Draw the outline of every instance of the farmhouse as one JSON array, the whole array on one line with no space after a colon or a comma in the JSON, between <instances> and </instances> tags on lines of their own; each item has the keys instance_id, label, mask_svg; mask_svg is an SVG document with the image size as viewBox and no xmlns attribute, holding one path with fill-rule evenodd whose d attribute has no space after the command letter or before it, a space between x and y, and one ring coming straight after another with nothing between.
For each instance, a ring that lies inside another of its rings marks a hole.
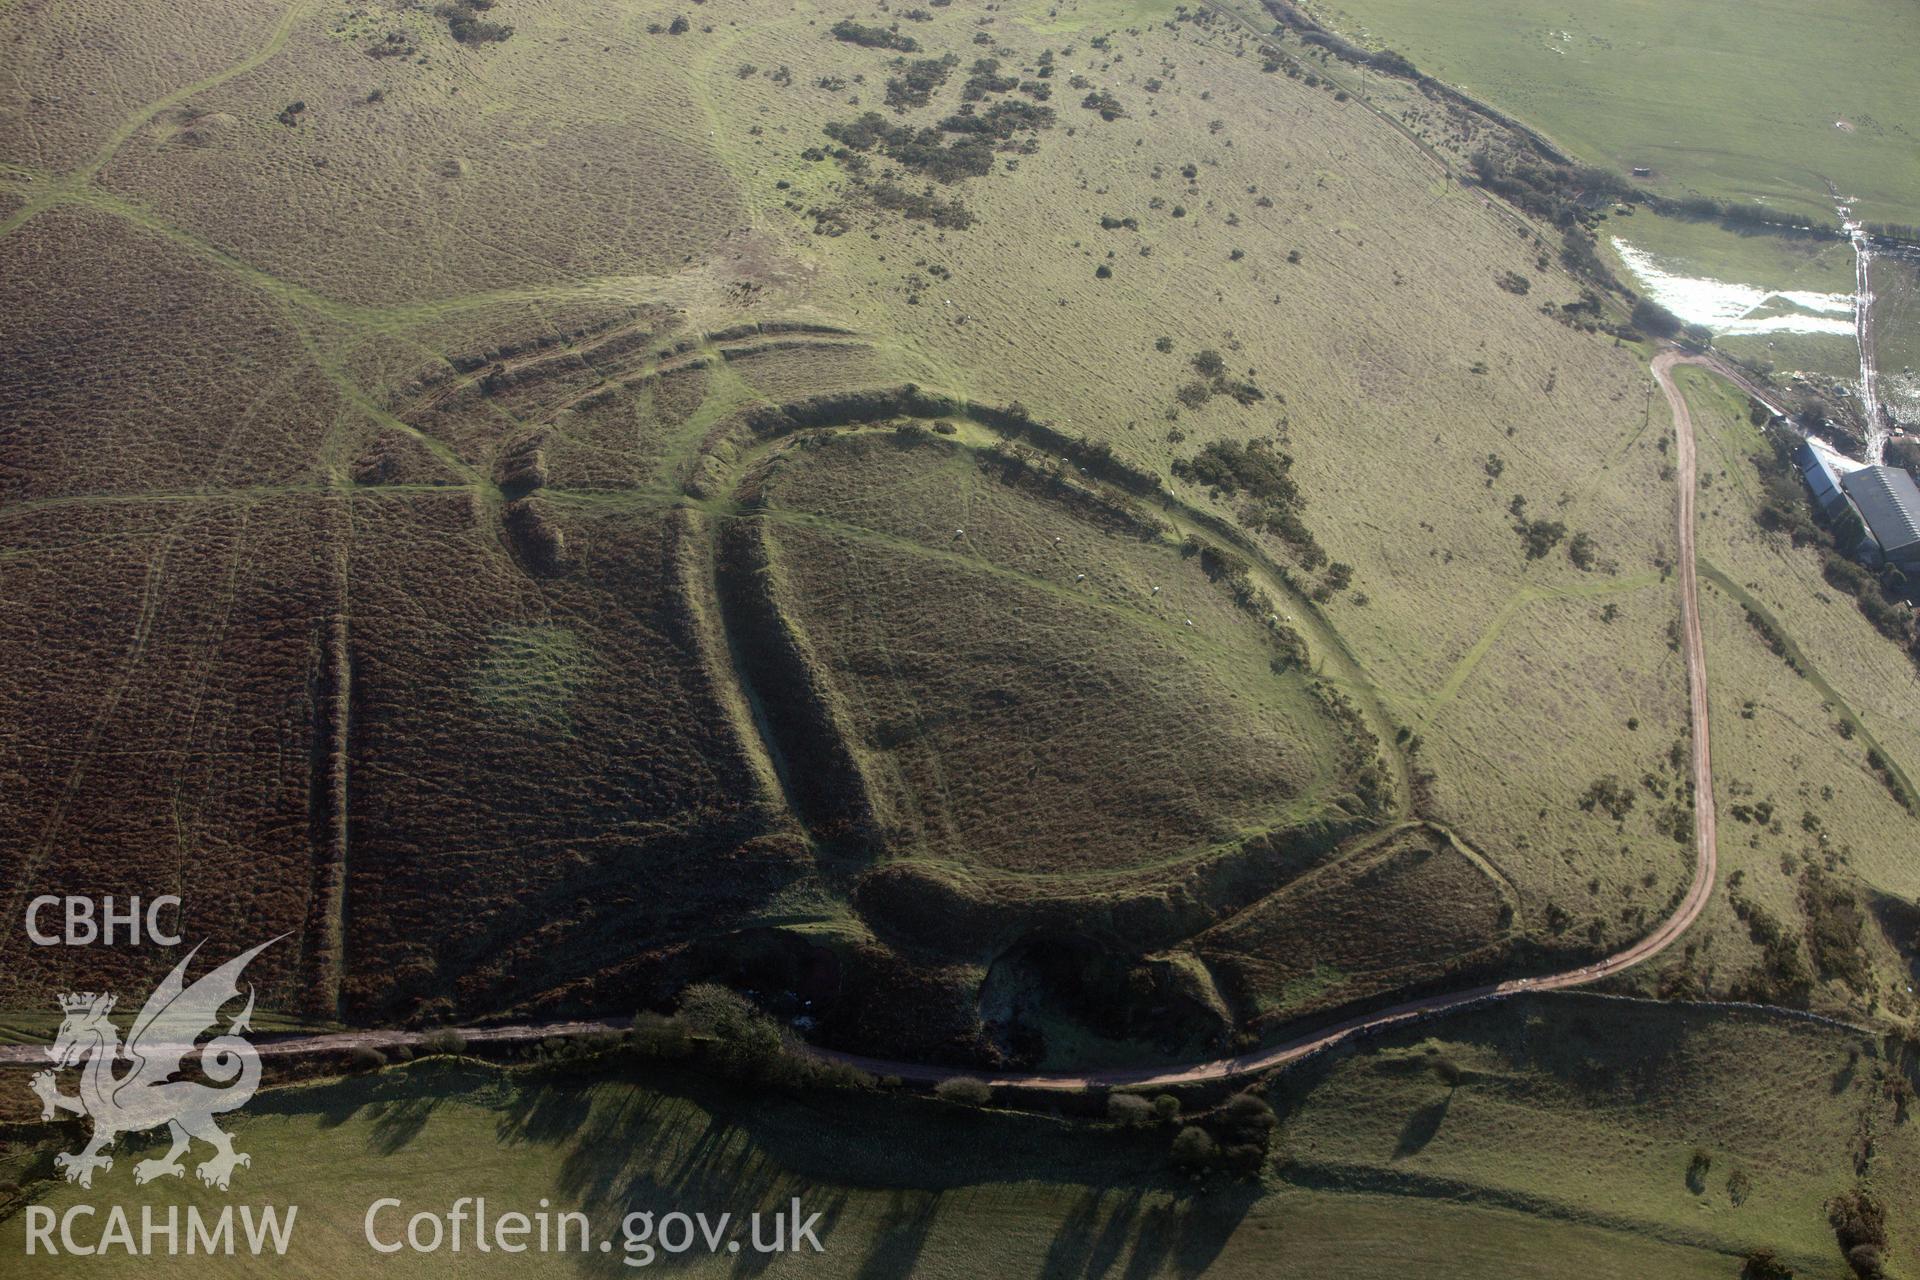
<instances>
[{"instance_id":1,"label":"farmhouse","mask_svg":"<svg viewBox=\"0 0 1920 1280\"><path fill-rule=\"evenodd\" d=\"M1920 572L1920 490L1911 474L1899 467L1880 465L1863 467L1840 477L1843 492L1862 518L1879 559L1908 573Z\"/></svg>"}]
</instances>

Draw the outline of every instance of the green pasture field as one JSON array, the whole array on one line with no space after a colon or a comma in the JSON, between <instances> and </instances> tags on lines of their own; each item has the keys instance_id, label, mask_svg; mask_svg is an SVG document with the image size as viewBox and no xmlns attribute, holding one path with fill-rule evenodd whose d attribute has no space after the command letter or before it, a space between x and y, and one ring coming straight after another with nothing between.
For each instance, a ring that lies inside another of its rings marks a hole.
<instances>
[{"instance_id":1,"label":"green pasture field","mask_svg":"<svg viewBox=\"0 0 1920 1280\"><path fill-rule=\"evenodd\" d=\"M1641 206L1631 216L1610 215L1602 225L1597 238L1617 277L1631 287L1640 288L1638 279L1614 250L1616 239L1657 259L1663 269L1682 276L1703 277L1775 292L1796 291L1851 295L1856 287L1853 248L1844 240L1803 239L1767 234L1742 234L1710 222L1663 217ZM1799 370L1854 382L1860 376L1858 347L1850 326L1844 334L1765 333L1757 334L1718 333L1713 339L1717 349L1783 376Z\"/></svg>"},{"instance_id":2,"label":"green pasture field","mask_svg":"<svg viewBox=\"0 0 1920 1280\"><path fill-rule=\"evenodd\" d=\"M1703 521L1699 544L1703 559L1752 593L1783 625L1785 630L1811 658L1864 727L1910 772L1920 767L1920 730L1903 710L1920 684L1920 673L1861 616L1851 600L1825 583L1810 553L1793 549L1751 521L1751 504L1758 480L1750 465L1735 465L1770 446L1746 417L1744 396L1699 369L1683 368L1674 371L1691 404L1706 404L1695 420L1706 424L1700 465L1707 480L1700 505Z\"/></svg>"},{"instance_id":3,"label":"green pasture field","mask_svg":"<svg viewBox=\"0 0 1920 1280\"><path fill-rule=\"evenodd\" d=\"M1406 0L1341 0L1305 6L1334 29L1374 47L1393 47L1422 69L1542 131L1577 158L1625 172L1639 165L1653 169L1648 188L1674 197L1694 193L1768 203L1795 217L1833 221L1830 180L1867 220L1902 222L1920 198L1920 177L1911 161L1917 119L1909 86L1920 74L1909 32L1913 15L1903 0L1862 0L1812 7L1781 0L1747 3L1723 0L1677 8L1647 0L1615 0L1573 11L1532 0L1505 0L1484 4Z\"/></svg>"},{"instance_id":4,"label":"green pasture field","mask_svg":"<svg viewBox=\"0 0 1920 1280\"><path fill-rule=\"evenodd\" d=\"M1891 1203L1909 1204L1916 1152L1911 1122L1900 1123L1882 1088L1886 1080L1913 1069L1906 1059L1889 1059L1876 1037L1762 1016L1576 996L1520 1002L1448 1020L1429 1029L1298 1073L1313 1083L1289 1084L1279 1147L1302 1167L1294 1180L1355 1190L1382 1189L1484 1202L1501 1198L1546 1217L1594 1224L1633 1221L1640 1236L1727 1250L1729 1274L1739 1274L1738 1256L1758 1246L1776 1249L1801 1276L1846 1275L1826 1219L1825 1202L1861 1179L1857 1157L1870 1144L1863 1182ZM1914 1257L1913 1232L1905 1230L1889 1261Z\"/></svg>"},{"instance_id":5,"label":"green pasture field","mask_svg":"<svg viewBox=\"0 0 1920 1280\"><path fill-rule=\"evenodd\" d=\"M839 267L815 292L855 290L837 310L899 352L902 372L924 384L997 404L1018 400L1061 429L1109 444L1122 458L1160 474L1210 440L1279 435L1295 456L1309 524L1377 610L1351 622L1383 688L1442 678L1449 644L1523 573L1524 558L1502 554L1508 488L1487 496L1480 467L1496 447L1513 463L1507 480L1543 503L1579 487L1608 449L1640 424L1644 399L1631 357L1542 317L1540 302L1574 296L1558 271L1541 272L1506 224L1424 165L1419 151L1360 107L1277 74L1263 74L1238 35L1140 26L1096 50L1083 41L1055 65L1119 96L1131 113L1111 123L1054 94L1060 121L1015 168L958 188L980 221L962 233L889 218L861 218L847 235L813 240L813 251ZM843 49L799 41L777 23L740 37L724 60L761 67L788 58L795 84L783 90L760 76L729 87L719 110L743 132L767 117L789 122L754 141L760 189L789 181L803 203L848 193L833 164L800 159L820 124L855 113L845 101L799 88L846 57ZM1193 353L1216 348L1237 372L1251 367L1268 400L1245 409L1225 397L1168 419ZM1645 547L1635 494L1597 504L1610 541ZM987 51L1007 62L1046 46L1015 23ZM1495 279L1508 268L1534 277L1526 299L1501 291ZM953 11L913 30L931 50ZM1177 71L1157 78L1138 66L1166 58ZM1134 218L1139 228L1101 229L1101 217ZM1393 643L1372 639L1375 618Z\"/></svg>"},{"instance_id":6,"label":"green pasture field","mask_svg":"<svg viewBox=\"0 0 1920 1280\"><path fill-rule=\"evenodd\" d=\"M1610 213L1600 225L1598 237L1607 248L1616 237L1661 259L1688 267L1681 274L1695 274L1775 290L1851 293L1854 286L1854 254L1848 241L1742 233L1713 222L1664 216L1638 205L1631 214Z\"/></svg>"},{"instance_id":7,"label":"green pasture field","mask_svg":"<svg viewBox=\"0 0 1920 1280\"><path fill-rule=\"evenodd\" d=\"M1644 932L1693 874L1692 849L1661 826L1682 778L1671 757L1674 744L1687 740L1687 720L1675 701L1685 693L1684 671L1668 639L1678 611L1673 585L1656 573L1628 588L1585 594L1521 597L1490 619L1481 642L1461 665L1457 685L1422 724L1421 761L1439 774L1433 790L1440 815L1479 836L1481 849L1520 891L1524 926L1540 941L1598 954ZM1642 793L1632 809L1619 818L1583 802L1592 785L1611 777ZM1601 655L1634 654L1627 663Z\"/></svg>"},{"instance_id":8,"label":"green pasture field","mask_svg":"<svg viewBox=\"0 0 1920 1280\"><path fill-rule=\"evenodd\" d=\"M1920 433L1920 263L1908 258L1881 257L1869 265L1874 298L1875 343L1881 375L1881 395L1895 413L1895 420L1911 437Z\"/></svg>"},{"instance_id":9,"label":"green pasture field","mask_svg":"<svg viewBox=\"0 0 1920 1280\"><path fill-rule=\"evenodd\" d=\"M1529 1276L1735 1275L1748 1250L1773 1248L1803 1276L1839 1277L1844 1270L1821 1204L1860 1184L1887 1204L1894 1264L1912 1260L1914 1143L1880 1088L1898 1070L1873 1037L1757 1015L1662 1009L1642 1003L1566 998L1519 1002L1393 1036L1294 1070L1268 1089L1282 1123L1261 1173L1244 1182L1216 1172L1196 1181L1167 1163L1171 1124L1132 1128L882 1094L741 1095L680 1072L553 1075L443 1059L264 1094L230 1126L253 1163L235 1175L244 1203L301 1206L283 1274L336 1275L370 1265L362 1220L377 1197L443 1214L458 1196L485 1196L491 1212L575 1209L588 1214L595 1237L617 1240L625 1213L774 1211L796 1198L822 1217L822 1252L767 1260L770 1275L1270 1275L1282 1271ZM512 1255L396 1253L381 1264L398 1275L461 1273L626 1274L619 1253ZM78 1201L217 1207L230 1202L187 1179L135 1189L119 1164L92 1191L29 1181L31 1202L58 1212ZM205 1259L103 1257L92 1267L170 1276ZM0 1223L0 1246L21 1259L26 1218L20 1204ZM740 1259L687 1256L674 1269L730 1275ZM69 1260L24 1257L20 1275L71 1274ZM1853 1163L1862 1133L1873 1136L1864 1176ZM43 1168L22 1150L7 1173Z\"/></svg>"}]
</instances>

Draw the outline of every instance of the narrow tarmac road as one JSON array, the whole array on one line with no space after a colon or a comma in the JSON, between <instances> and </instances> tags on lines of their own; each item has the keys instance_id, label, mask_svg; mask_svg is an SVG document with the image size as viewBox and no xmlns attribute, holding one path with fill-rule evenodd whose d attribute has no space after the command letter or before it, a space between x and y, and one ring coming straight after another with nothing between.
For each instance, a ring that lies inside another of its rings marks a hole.
<instances>
[{"instance_id":1,"label":"narrow tarmac road","mask_svg":"<svg viewBox=\"0 0 1920 1280\"><path fill-rule=\"evenodd\" d=\"M1678 573L1683 617L1682 640L1689 685L1697 858L1691 888L1676 910L1659 927L1627 949L1594 964L1558 974L1518 979L1427 997L1349 1019L1259 1051L1176 1067L1065 1073L984 1072L862 1056L809 1046L806 1051L816 1058L920 1084L965 1077L1000 1086L1071 1092L1093 1087L1168 1086L1243 1077L1293 1063L1347 1040L1515 994L1566 989L1599 981L1660 955L1694 923L1710 898L1717 876L1715 808L1712 788L1706 667L1699 613L1695 553L1696 448L1689 410L1670 373L1675 364L1696 364L1724 373L1714 360L1667 349L1656 356L1651 369L1672 411L1676 441ZM417 1046L431 1033L367 1029L309 1035L254 1038L262 1055L269 1058ZM625 1023L613 1020L473 1028L461 1033L469 1043L519 1043L618 1031ZM0 1045L0 1065L46 1065L45 1050L41 1046Z\"/></svg>"}]
</instances>

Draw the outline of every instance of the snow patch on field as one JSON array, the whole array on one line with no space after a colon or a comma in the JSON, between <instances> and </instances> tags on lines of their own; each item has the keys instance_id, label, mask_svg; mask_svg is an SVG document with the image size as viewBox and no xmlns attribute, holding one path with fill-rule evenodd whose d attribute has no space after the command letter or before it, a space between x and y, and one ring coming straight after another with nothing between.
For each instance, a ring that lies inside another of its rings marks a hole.
<instances>
[{"instance_id":1,"label":"snow patch on field","mask_svg":"<svg viewBox=\"0 0 1920 1280\"><path fill-rule=\"evenodd\" d=\"M1854 335L1854 299L1852 295L1795 290L1770 290L1758 286L1682 274L1667 269L1658 258L1616 237L1611 244L1644 293L1687 323L1703 325L1717 335L1784 333Z\"/></svg>"}]
</instances>

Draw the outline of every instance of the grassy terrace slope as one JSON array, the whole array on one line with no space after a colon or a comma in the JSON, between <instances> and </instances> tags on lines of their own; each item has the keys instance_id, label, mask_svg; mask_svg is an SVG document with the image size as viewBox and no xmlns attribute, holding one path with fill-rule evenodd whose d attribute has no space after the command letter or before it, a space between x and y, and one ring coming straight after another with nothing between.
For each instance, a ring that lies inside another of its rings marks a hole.
<instances>
[{"instance_id":1,"label":"grassy terrace slope","mask_svg":"<svg viewBox=\"0 0 1920 1280\"><path fill-rule=\"evenodd\" d=\"M1420 67L1539 129L1580 158L1624 172L1634 166L1652 167L1654 190L1765 201L1804 216L1831 217L1826 182L1859 199L1858 209L1868 220L1902 222L1920 197L1911 158L1919 125L1907 87L1920 72L1909 33L1913 16L1904 0L1856 0L1811 7L1780 0L1751 3L1722 0L1676 8L1646 0L1621 0L1575 12L1539 0L1499 0L1495 3L1421 3L1417 0L1318 0L1305 6L1334 28L1407 54Z\"/></svg>"},{"instance_id":2,"label":"grassy terrace slope","mask_svg":"<svg viewBox=\"0 0 1920 1280\"><path fill-rule=\"evenodd\" d=\"M1873 316L1883 399L1910 438L1906 447L1897 454L1903 465L1913 466L1916 460L1914 436L1920 434L1920 251L1910 250L1900 255L1877 258L1871 265L1871 287L1874 293Z\"/></svg>"}]
</instances>

